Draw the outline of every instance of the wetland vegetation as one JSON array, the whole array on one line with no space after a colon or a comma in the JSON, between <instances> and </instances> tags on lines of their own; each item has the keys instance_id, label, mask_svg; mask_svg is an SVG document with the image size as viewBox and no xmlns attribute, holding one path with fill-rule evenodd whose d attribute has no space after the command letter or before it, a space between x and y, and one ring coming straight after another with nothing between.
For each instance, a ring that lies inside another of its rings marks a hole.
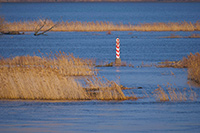
<instances>
[{"instance_id":1,"label":"wetland vegetation","mask_svg":"<svg viewBox=\"0 0 200 133\"><path fill-rule=\"evenodd\" d=\"M52 31L63 31L67 32L74 31L82 31L80 32L87 31L107 31L105 32L112 33L109 31L200 31L200 22L198 21L194 23L190 22L182 21L184 22L170 22L166 23L162 22L147 23L133 24L127 24L119 23L119 24L111 22L103 21L89 22L73 21L69 21L53 22L52 20L48 19L41 19L33 21L24 21L8 22L1 18L1 28L0 26L1 33L14 32L36 32L38 29L38 27L42 27L41 31L46 31L50 29ZM195 37L194 35L190 37Z\"/></svg>"},{"instance_id":2,"label":"wetland vegetation","mask_svg":"<svg viewBox=\"0 0 200 133\"><path fill-rule=\"evenodd\" d=\"M0 61L0 82L1 86L0 99L13 99L36 100L136 100L139 98L143 98L151 96L155 97L158 101L178 101L195 100L197 96L195 92L191 89L188 91L185 89L182 90L170 87L165 91L160 87L151 93L144 93L144 97L136 97L136 96L131 89L123 86L114 81L108 81L105 77L101 77L97 76L97 70L95 67L95 61L88 59L75 58L72 54L67 54L60 51L55 54L45 54L41 53L41 57L37 56L19 56L12 58L2 58ZM157 67L163 67L188 68L188 77L193 81L200 83L200 68L200 53L191 54L186 58L178 62L165 62ZM124 94L123 90L128 90L128 96Z\"/></svg>"}]
</instances>

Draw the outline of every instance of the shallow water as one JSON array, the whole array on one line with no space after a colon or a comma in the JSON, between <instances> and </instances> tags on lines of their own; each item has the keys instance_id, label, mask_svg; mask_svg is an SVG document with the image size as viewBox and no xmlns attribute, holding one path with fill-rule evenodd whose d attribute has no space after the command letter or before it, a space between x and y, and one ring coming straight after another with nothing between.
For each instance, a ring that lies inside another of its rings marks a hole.
<instances>
[{"instance_id":1,"label":"shallow water","mask_svg":"<svg viewBox=\"0 0 200 133\"><path fill-rule=\"evenodd\" d=\"M122 101L123 102L111 101L107 102L95 101L71 102L41 102L33 101L35 102L27 101L0 101L0 119L0 127L2 132L8 131L19 132L200 132L200 120L199 113L200 111L199 102L183 102L179 103L169 102L166 103L154 102Z\"/></svg>"},{"instance_id":2,"label":"shallow water","mask_svg":"<svg viewBox=\"0 0 200 133\"><path fill-rule=\"evenodd\" d=\"M0 36L1 41L0 46L0 50L1 56L5 57L31 54L33 55L34 51L38 56L38 50L44 53L54 52L60 50L68 53L72 53L76 56L83 58L93 58L98 60L107 61L113 61L115 58L115 41L116 37L120 37L120 49L122 62L123 61L136 63L147 62L153 63L168 60L179 60L191 53L195 53L200 51L200 47L199 38L177 38L173 39L165 38L160 37L170 36L170 34L175 34L183 36L188 36L194 33L200 33L200 32L132 32L128 31L124 32L113 31L111 35L107 35L106 32L51 32L47 33L47 36L33 36L33 33L28 33L28 35L22 35L10 36L4 35Z\"/></svg>"},{"instance_id":3,"label":"shallow water","mask_svg":"<svg viewBox=\"0 0 200 133\"><path fill-rule=\"evenodd\" d=\"M0 128L2 132L11 131L16 132L93 132L179 132L200 132L200 116L199 118L200 108L199 87L192 86L192 88L198 96L194 102L190 100L183 102L157 102L155 98L149 97L135 101L81 101L83 102L69 101L0 101ZM169 35L175 32L130 32L112 32L112 35L108 35L104 32L49 32L47 36L41 36L35 37L32 32L28 35L6 36L7 35L0 36L1 41L0 46L0 52L4 57L24 55L28 54L33 55L33 51L37 55L39 55L38 50L49 53L50 51L54 52L59 50L72 53L77 57L88 58L93 58L100 62L106 61L111 62L115 60L115 37L119 35L121 42L121 60L133 64L135 68L129 67L98 67L100 76L105 76L107 79L116 81L124 86L136 88L140 87L141 89L134 89L132 90L138 97L143 96L145 91L149 94L160 85L165 88L168 83L172 86L181 90L185 88L189 89L191 87L187 83L187 69L164 68L148 67L139 67L142 63L147 64L168 60L179 60L191 52L194 53L200 51L199 39L188 39L184 38L172 39L165 39L160 37ZM177 32L175 33L184 36L190 35L190 32Z\"/></svg>"},{"instance_id":4,"label":"shallow water","mask_svg":"<svg viewBox=\"0 0 200 133\"><path fill-rule=\"evenodd\" d=\"M200 38L178 38L172 39L163 37L173 34L184 36L188 36L194 33L200 34L200 32L137 32L127 31L123 32L113 31L111 35L107 35L106 32L49 32L45 35L35 37L32 32L25 35L0 35L0 55L5 58L9 57L27 55L36 55L41 56L38 50L44 53L56 52L60 50L67 53L73 53L75 57L88 58L94 58L98 63L105 62L113 62L115 59L115 41L116 37L120 38L121 57L122 61L133 64L135 68L129 67L98 67L100 76L105 76L107 79L116 81L124 86L136 88L131 90L139 97L143 95L145 91L149 94L160 85L165 89L168 82L172 86L181 90L184 88L194 90L198 97L193 101L189 100L180 102L159 102L153 97L149 97L132 101L36 101L25 101L21 100L17 101L0 101L0 131L3 132L97 132L200 132L200 87L192 86L188 84L187 75L187 69L164 68L148 67L139 67L143 64L155 64L166 60L175 61L180 60L191 52L192 53L200 52ZM199 3L120 3L88 3L84 4L78 3L56 4L50 3L46 4L42 3L26 4L28 3L16 4L18 3L6 4L3 3L0 9L0 13L4 15L6 20L10 21L29 20L37 19L37 17L50 17L53 21L57 21L62 15L64 20L79 21L112 21L118 23L122 21L123 23L164 22L190 21L195 22L199 19ZM115 16L116 12L118 16Z\"/></svg>"}]
</instances>

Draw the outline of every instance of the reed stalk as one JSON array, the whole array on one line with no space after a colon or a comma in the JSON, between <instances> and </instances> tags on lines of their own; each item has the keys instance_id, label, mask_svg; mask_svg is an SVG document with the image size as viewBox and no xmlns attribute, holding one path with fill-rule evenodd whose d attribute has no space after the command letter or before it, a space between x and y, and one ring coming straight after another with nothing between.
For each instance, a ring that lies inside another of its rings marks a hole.
<instances>
[{"instance_id":1,"label":"reed stalk","mask_svg":"<svg viewBox=\"0 0 200 133\"><path fill-rule=\"evenodd\" d=\"M191 100L193 101L197 99L197 96L196 91L195 93L192 89L188 90L185 87L183 90L177 89L179 88L174 88L169 85L166 85L168 86L164 89L160 86L158 84L158 88L153 91L153 95L156 99L158 101L177 101L181 102L182 101Z\"/></svg>"}]
</instances>

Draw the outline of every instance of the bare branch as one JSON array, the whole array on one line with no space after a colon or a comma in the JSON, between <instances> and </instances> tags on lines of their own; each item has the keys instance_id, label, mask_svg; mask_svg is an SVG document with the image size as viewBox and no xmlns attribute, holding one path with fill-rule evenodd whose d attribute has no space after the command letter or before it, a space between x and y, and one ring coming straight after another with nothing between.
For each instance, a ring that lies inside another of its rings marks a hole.
<instances>
[{"instance_id":1,"label":"bare branch","mask_svg":"<svg viewBox=\"0 0 200 133\"><path fill-rule=\"evenodd\" d=\"M45 26L47 19L45 19L43 25L33 34L36 36L37 36L39 31Z\"/></svg>"},{"instance_id":2,"label":"bare branch","mask_svg":"<svg viewBox=\"0 0 200 133\"><path fill-rule=\"evenodd\" d=\"M57 23L48 29L42 32L43 33L36 34L39 35L43 34L49 31L55 27L55 26L59 24L58 21Z\"/></svg>"}]
</instances>

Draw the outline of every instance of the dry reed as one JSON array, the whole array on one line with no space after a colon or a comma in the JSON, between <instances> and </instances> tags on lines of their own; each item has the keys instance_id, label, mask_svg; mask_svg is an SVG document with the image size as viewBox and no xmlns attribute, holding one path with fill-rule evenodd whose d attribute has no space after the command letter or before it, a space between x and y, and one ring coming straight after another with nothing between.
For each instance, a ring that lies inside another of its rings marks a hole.
<instances>
[{"instance_id":1,"label":"dry reed","mask_svg":"<svg viewBox=\"0 0 200 133\"><path fill-rule=\"evenodd\" d=\"M167 85L166 89L164 89L160 86L158 84L158 87L155 91L154 89L153 95L156 99L158 101L182 101L191 100L193 101L197 99L197 95L196 92L194 92L191 88L190 90L186 90L186 88L185 88L182 90L181 90L177 88L172 88L168 83L168 87Z\"/></svg>"},{"instance_id":2,"label":"dry reed","mask_svg":"<svg viewBox=\"0 0 200 133\"><path fill-rule=\"evenodd\" d=\"M86 90L91 97L95 97L95 99L100 100L126 100L130 98L126 97L122 91L121 87L113 81L110 81L104 78L98 77L93 76L93 77L85 79L85 88L87 88Z\"/></svg>"},{"instance_id":3,"label":"dry reed","mask_svg":"<svg viewBox=\"0 0 200 133\"><path fill-rule=\"evenodd\" d=\"M167 61L163 62L159 65L156 66L159 67L167 67L182 68L188 68L188 78L193 81L194 81L199 84L200 84L200 53L198 52L194 54L190 53L191 54L186 57L182 57L184 58L180 61Z\"/></svg>"},{"instance_id":4,"label":"dry reed","mask_svg":"<svg viewBox=\"0 0 200 133\"><path fill-rule=\"evenodd\" d=\"M187 58L183 58L183 61L182 61L185 66L187 66L188 70L188 78L192 80L193 81L194 81L199 84L200 84L200 53L196 53L194 54L190 53Z\"/></svg>"},{"instance_id":5,"label":"dry reed","mask_svg":"<svg viewBox=\"0 0 200 133\"><path fill-rule=\"evenodd\" d=\"M44 31L48 29L52 26L56 24L58 24L50 31L109 31L107 32L114 31L199 31L200 29L200 23L198 20L196 23L188 22L179 22L159 23L147 23L132 25L134 24L121 24L123 23L118 24L114 24L111 22L104 22L100 21L92 22L79 22L81 21L71 22L66 21L58 22L53 22L52 20L38 19L40 20L30 21L8 22L4 22L2 28L3 26L2 31L5 32L12 31L16 31L31 32L36 31L37 28L42 26L44 22L46 23L42 29L42 31Z\"/></svg>"},{"instance_id":6,"label":"dry reed","mask_svg":"<svg viewBox=\"0 0 200 133\"><path fill-rule=\"evenodd\" d=\"M120 100L135 99L137 97L125 96L120 86L116 82L107 80L107 79L95 76L95 69L93 68L93 64L91 60L76 58L71 54L68 55L64 53L60 52L54 55L52 54L46 54L46 56L39 57L37 56L22 56L13 58L1 59L0 62L0 99L16 99L47 100L108 100ZM78 79L76 78L78 75Z\"/></svg>"},{"instance_id":7,"label":"dry reed","mask_svg":"<svg viewBox=\"0 0 200 133\"><path fill-rule=\"evenodd\" d=\"M37 69L53 71L54 72L60 74L64 76L80 76L91 75L95 74L94 68L93 65L93 61L88 59L75 58L73 55L74 54L67 54L63 52L60 51L55 54L48 54L44 55L42 52L42 58L37 56L28 56L30 55L24 56L18 56L13 58L3 59L1 60L0 65L3 66L10 66L7 68L21 69L25 70L26 69Z\"/></svg>"}]
</instances>

